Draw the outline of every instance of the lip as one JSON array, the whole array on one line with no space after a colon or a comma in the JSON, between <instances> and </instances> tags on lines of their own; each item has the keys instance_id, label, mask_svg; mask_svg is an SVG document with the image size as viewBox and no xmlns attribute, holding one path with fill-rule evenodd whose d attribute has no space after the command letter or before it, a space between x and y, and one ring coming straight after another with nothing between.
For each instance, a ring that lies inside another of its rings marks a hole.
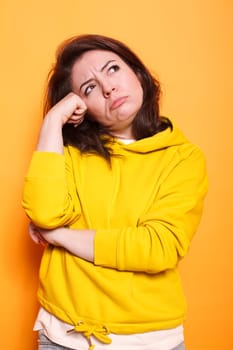
<instances>
[{"instance_id":1,"label":"lip","mask_svg":"<svg viewBox=\"0 0 233 350\"><path fill-rule=\"evenodd\" d=\"M123 104L125 104L123 103L127 100L128 96L123 96L118 98L117 98L114 100L112 102L110 106L110 110L113 110L117 108Z\"/></svg>"}]
</instances>

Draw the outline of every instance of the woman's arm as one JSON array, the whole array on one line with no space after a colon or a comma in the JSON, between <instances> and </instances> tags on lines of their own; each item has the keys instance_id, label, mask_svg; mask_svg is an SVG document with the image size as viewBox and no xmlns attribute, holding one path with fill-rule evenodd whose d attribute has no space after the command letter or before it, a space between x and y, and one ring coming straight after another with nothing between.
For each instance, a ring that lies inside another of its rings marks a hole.
<instances>
[{"instance_id":1,"label":"woman's arm","mask_svg":"<svg viewBox=\"0 0 233 350\"><path fill-rule=\"evenodd\" d=\"M29 233L31 237L35 243L45 245L47 242L55 246L60 246L64 248L74 255L91 262L95 261L94 260L94 242L95 230L75 230L63 227L51 230L42 229L36 226L32 223L30 223L29 228Z\"/></svg>"},{"instance_id":2,"label":"woman's arm","mask_svg":"<svg viewBox=\"0 0 233 350\"><path fill-rule=\"evenodd\" d=\"M133 271L151 273L157 273L168 269L175 268L180 259L185 256L189 249L191 241L196 231L200 221L203 209L204 199L207 192L208 184L205 158L202 153L198 148L194 148L185 154L180 154L179 160L175 162L172 168L162 182L153 204L148 210L139 217L136 227L126 227L111 229L98 228L96 231L94 250L94 263L100 266L114 268L123 271Z\"/></svg>"},{"instance_id":3,"label":"woman's arm","mask_svg":"<svg viewBox=\"0 0 233 350\"><path fill-rule=\"evenodd\" d=\"M62 127L67 123L73 124L74 126L78 126L82 121L84 117L86 110L86 106L82 99L77 95L71 92L61 100L54 106L50 110L45 117L41 128L38 142L37 149L39 151L53 152L63 154L63 148Z\"/></svg>"},{"instance_id":4,"label":"woman's arm","mask_svg":"<svg viewBox=\"0 0 233 350\"><path fill-rule=\"evenodd\" d=\"M190 154L187 159L181 160L169 175L167 179L161 187L159 198L155 202L149 211L139 218L137 227L129 227L89 230L75 230L64 228L60 228L56 230L48 231L37 229L44 239L54 245L61 246L75 255L81 258L92 262L97 265L124 271L134 271L150 273L157 273L175 267L180 259L187 253L190 243L199 223L203 206L203 202L207 189L207 181L205 165L205 161L201 153L197 150Z\"/></svg>"},{"instance_id":5,"label":"woman's arm","mask_svg":"<svg viewBox=\"0 0 233 350\"><path fill-rule=\"evenodd\" d=\"M45 228L50 229L71 224L77 220L80 215L80 205L78 197L75 195L76 191L74 177L73 167L68 150L64 153L62 134L62 128L65 123L71 123L76 127L83 120L86 109L86 106L79 96L73 93L69 93L50 110L45 117L40 132L37 149L33 154L25 180L23 191L22 205L28 217L38 226Z\"/></svg>"}]
</instances>

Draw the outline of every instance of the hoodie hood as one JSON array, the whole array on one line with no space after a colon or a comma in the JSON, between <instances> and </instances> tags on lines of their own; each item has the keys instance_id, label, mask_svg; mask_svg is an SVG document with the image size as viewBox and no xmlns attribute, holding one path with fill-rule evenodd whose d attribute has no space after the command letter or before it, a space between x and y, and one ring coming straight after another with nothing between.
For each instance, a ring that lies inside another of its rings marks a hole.
<instances>
[{"instance_id":1,"label":"hoodie hood","mask_svg":"<svg viewBox=\"0 0 233 350\"><path fill-rule=\"evenodd\" d=\"M187 139L179 129L172 122L172 128L169 127L165 130L154 135L153 136L136 141L129 144L124 144L120 141L116 141L116 145L117 144L122 148L128 151L139 153L146 153L155 151L170 147L181 145L186 143L189 142Z\"/></svg>"}]
</instances>

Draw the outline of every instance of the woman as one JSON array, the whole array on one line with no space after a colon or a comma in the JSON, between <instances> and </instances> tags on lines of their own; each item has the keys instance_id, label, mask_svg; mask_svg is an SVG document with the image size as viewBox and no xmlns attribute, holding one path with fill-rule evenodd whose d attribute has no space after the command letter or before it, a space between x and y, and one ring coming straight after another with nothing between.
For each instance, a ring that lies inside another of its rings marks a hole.
<instances>
[{"instance_id":1,"label":"woman","mask_svg":"<svg viewBox=\"0 0 233 350\"><path fill-rule=\"evenodd\" d=\"M38 296L41 306L34 329L39 331L39 349L95 349L159 350L184 349L183 328L186 307L177 267L180 260L186 254L201 217L203 202L207 189L207 182L204 157L199 148L189 142L170 120L161 117L159 113L160 86L140 60L128 47L114 39L98 35L84 35L67 40L58 50L56 61L49 78L45 104L45 114L40 133L37 148L33 155L24 186L23 205L28 216L31 220L29 231L33 240L46 246L41 263Z\"/></svg>"}]
</instances>

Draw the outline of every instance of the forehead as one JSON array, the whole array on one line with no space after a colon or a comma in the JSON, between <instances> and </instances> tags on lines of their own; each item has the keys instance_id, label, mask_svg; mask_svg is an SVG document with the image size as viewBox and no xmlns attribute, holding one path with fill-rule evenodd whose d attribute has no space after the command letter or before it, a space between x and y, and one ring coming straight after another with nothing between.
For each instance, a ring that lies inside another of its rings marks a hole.
<instances>
[{"instance_id":1,"label":"forehead","mask_svg":"<svg viewBox=\"0 0 233 350\"><path fill-rule=\"evenodd\" d=\"M73 73L77 72L80 73L88 73L88 71L95 71L100 72L101 70L108 61L112 61L125 62L118 55L111 51L103 50L92 50L84 53L81 57L77 59L73 67Z\"/></svg>"}]
</instances>

